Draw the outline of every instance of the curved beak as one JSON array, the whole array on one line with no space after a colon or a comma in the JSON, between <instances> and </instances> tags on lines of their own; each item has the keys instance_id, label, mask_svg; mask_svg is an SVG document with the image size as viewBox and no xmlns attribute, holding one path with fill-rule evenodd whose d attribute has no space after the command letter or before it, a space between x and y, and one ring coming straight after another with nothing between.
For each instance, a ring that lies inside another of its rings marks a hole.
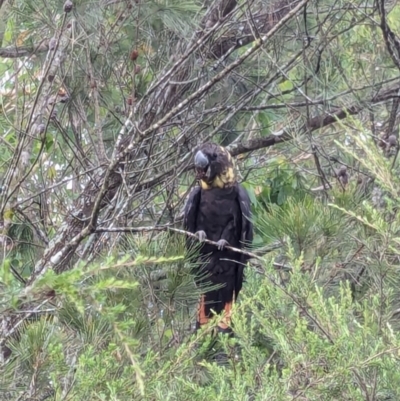
<instances>
[{"instance_id":1,"label":"curved beak","mask_svg":"<svg viewBox=\"0 0 400 401\"><path fill-rule=\"evenodd\" d=\"M206 155L200 150L196 153L194 160L195 166L195 167L200 169L204 169L208 166L209 162L209 161Z\"/></svg>"}]
</instances>

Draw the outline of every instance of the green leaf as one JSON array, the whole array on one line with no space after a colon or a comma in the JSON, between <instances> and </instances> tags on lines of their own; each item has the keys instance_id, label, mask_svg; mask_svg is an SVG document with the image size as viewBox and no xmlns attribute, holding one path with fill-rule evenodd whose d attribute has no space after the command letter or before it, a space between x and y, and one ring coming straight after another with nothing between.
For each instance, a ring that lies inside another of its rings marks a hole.
<instances>
[{"instance_id":1,"label":"green leaf","mask_svg":"<svg viewBox=\"0 0 400 401\"><path fill-rule=\"evenodd\" d=\"M279 88L281 92L284 92L292 90L294 87L294 86L291 80L286 80L278 85Z\"/></svg>"},{"instance_id":2,"label":"green leaf","mask_svg":"<svg viewBox=\"0 0 400 401\"><path fill-rule=\"evenodd\" d=\"M277 203L278 205L282 205L285 201L287 197L286 192L284 188L280 188L279 193L278 191Z\"/></svg>"},{"instance_id":3,"label":"green leaf","mask_svg":"<svg viewBox=\"0 0 400 401\"><path fill-rule=\"evenodd\" d=\"M46 134L46 138L45 143L46 152L49 152L51 149L54 143L54 139L53 135L52 135L47 132Z\"/></svg>"},{"instance_id":4,"label":"green leaf","mask_svg":"<svg viewBox=\"0 0 400 401\"><path fill-rule=\"evenodd\" d=\"M251 184L247 183L242 183L243 187L246 189L249 196L250 200L253 205L257 205L257 199L255 193L254 187Z\"/></svg>"},{"instance_id":5,"label":"green leaf","mask_svg":"<svg viewBox=\"0 0 400 401\"><path fill-rule=\"evenodd\" d=\"M261 136L267 136L271 133L270 129L271 125L271 117L268 112L264 111L257 113L257 120L260 126L260 132Z\"/></svg>"}]
</instances>

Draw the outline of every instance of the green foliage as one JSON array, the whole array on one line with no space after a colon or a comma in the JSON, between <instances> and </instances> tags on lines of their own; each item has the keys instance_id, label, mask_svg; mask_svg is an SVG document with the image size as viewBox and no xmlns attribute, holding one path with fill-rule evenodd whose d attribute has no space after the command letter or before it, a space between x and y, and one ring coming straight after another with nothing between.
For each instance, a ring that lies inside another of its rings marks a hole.
<instances>
[{"instance_id":1,"label":"green foliage","mask_svg":"<svg viewBox=\"0 0 400 401\"><path fill-rule=\"evenodd\" d=\"M221 31L210 32L210 42L186 55L184 46L197 38L193 35L207 11L199 1L98 2L74 0L71 34L62 64L48 93L42 92L48 54L38 50L33 58L0 59L0 127L1 131L0 172L15 195L1 217L8 220L7 232L1 237L0 314L15 310L16 328L6 343L12 354L0 368L0 399L109 400L367 400L386 401L400 399L399 245L400 241L398 154L387 157L376 145L396 100L376 103L374 99L399 76L383 42L373 2L309 2L303 21L300 14L266 43L258 54L240 65L206 93L191 100L187 108L146 136L150 126L249 49L252 43L229 54L222 64L209 55L211 47L229 38L235 46L251 15L241 3L233 19L226 21ZM252 139L277 140L275 146L251 152L237 162L251 199L256 233L253 250L261 256L250 261L243 290L233 312L235 338L216 336L211 326L195 332L193 326L199 294L211 287L195 288L196 267L181 235L143 230L146 234L109 233L93 244L91 236L68 267L72 269L57 275L50 269L29 287L23 286L49 247L62 222L82 223L73 213L87 183L96 181L100 163L96 156L98 141L104 140L108 158L126 117L142 125L132 138L135 158L124 160L123 185L115 188L97 217L103 226L142 226L175 222L192 174L185 175L189 150L219 127L214 139L234 146ZM6 21L0 21L0 35L4 46L34 48L61 31L64 0L42 2L19 0L10 3ZM63 85L71 98L57 106L57 120L46 115L46 137L37 139L31 129L31 113ZM340 123L324 126L327 117L335 119L342 107L369 111ZM388 18L394 32L399 33L399 5L394 5ZM335 171L340 166L347 166L349 183L342 186ZM163 81L164 74L184 55L185 63ZM17 150L22 148L29 142L26 171ZM157 99L146 93L160 77ZM28 176L20 182L15 166ZM271 243L280 246L267 254L265 250ZM136 60L130 59L132 48L139 52ZM314 130L318 116L322 118L320 130ZM360 185L358 178L368 178L369 185ZM224 122L233 109L240 111ZM280 142L282 131L290 141ZM258 5L264 16L265 2Z\"/></svg>"},{"instance_id":2,"label":"green foliage","mask_svg":"<svg viewBox=\"0 0 400 401\"><path fill-rule=\"evenodd\" d=\"M267 209L254 197L258 232L263 243L279 241L283 247L264 257L257 271L247 267L247 282L233 313L235 339L220 335L215 337L209 329L193 332L190 324L199 290L195 290L192 273L184 254L183 239L174 235L160 235L154 241L134 236L124 244L128 254L123 258L112 258L57 275L48 272L35 285L36 295L52 287L57 294L60 306L34 322L25 324L18 338L9 342L14 359L2 369L2 388L13 380L12 372L17 371L20 378L18 391L28 391L29 378L33 377L43 388L47 388L51 379L55 399L62 399L68 387L69 399L214 400L287 400L297 398L332 400L342 399L361 400L371 396L378 400L399 398L400 336L395 312L399 299L397 267L393 262L397 253L399 219L391 214L390 222L373 207L370 198L354 198L356 187L346 190L334 189L329 203L306 192L288 194L283 204L271 203ZM377 175L376 179L387 178L391 171L380 169L382 155L367 156L376 158L370 172L386 172ZM290 180L284 172L282 187L288 187ZM284 261L276 262L276 256L284 257ZM361 276L359 267L368 269ZM397 199L389 198L394 208ZM8 395L18 389L9 387ZM357 275L357 283L348 278Z\"/></svg>"}]
</instances>

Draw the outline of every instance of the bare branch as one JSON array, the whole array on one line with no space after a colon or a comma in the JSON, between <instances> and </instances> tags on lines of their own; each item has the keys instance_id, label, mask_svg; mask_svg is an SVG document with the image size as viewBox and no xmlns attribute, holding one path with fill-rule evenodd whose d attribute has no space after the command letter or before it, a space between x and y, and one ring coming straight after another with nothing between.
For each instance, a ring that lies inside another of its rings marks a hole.
<instances>
[{"instance_id":1,"label":"bare branch","mask_svg":"<svg viewBox=\"0 0 400 401\"><path fill-rule=\"evenodd\" d=\"M48 40L40 43L32 47L26 46L22 47L11 46L13 47L0 48L0 57L5 58L12 58L29 57L36 54L45 53L49 50L48 44Z\"/></svg>"},{"instance_id":2,"label":"bare branch","mask_svg":"<svg viewBox=\"0 0 400 401\"><path fill-rule=\"evenodd\" d=\"M364 105L355 105L338 110L332 113L327 113L313 117L301 128L299 134L304 133L307 129L310 133L332 124L349 116L358 114L366 108L368 104L377 104L400 96L400 85L398 85L383 91L381 93L374 96ZM229 148L230 151L233 156L276 145L293 139L292 135L285 128L275 133L264 138L259 138L244 142L244 141Z\"/></svg>"},{"instance_id":3,"label":"bare branch","mask_svg":"<svg viewBox=\"0 0 400 401\"><path fill-rule=\"evenodd\" d=\"M102 233L113 232L136 233L141 233L151 231L170 231L175 232L188 237L193 238L199 241L198 237L194 234L184 230L173 227L169 225L156 227L157 226L149 227L127 227L105 228L97 228L94 232ZM254 253L237 248L228 245L224 248L234 252L248 256L259 260L263 260L261 257ZM265 249L263 249L262 253L265 254L281 247L281 244L275 244ZM211 245L218 246L216 242L206 239L203 242Z\"/></svg>"},{"instance_id":4,"label":"bare branch","mask_svg":"<svg viewBox=\"0 0 400 401\"><path fill-rule=\"evenodd\" d=\"M386 47L391 58L396 67L400 70L400 41L391 29L389 25L386 17L385 2L384 0L378 0L377 2L378 8L377 6L381 19L381 23L380 25L386 46Z\"/></svg>"}]
</instances>

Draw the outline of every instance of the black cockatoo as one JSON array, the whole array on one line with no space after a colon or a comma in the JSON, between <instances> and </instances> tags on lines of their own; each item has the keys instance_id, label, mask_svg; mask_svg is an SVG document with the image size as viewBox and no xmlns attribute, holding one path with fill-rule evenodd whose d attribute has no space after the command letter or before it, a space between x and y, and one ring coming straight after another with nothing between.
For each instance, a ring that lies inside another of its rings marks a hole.
<instances>
[{"instance_id":1,"label":"black cockatoo","mask_svg":"<svg viewBox=\"0 0 400 401\"><path fill-rule=\"evenodd\" d=\"M197 235L202 240L207 239L218 243L218 247L214 245L203 243L199 251L199 264L203 274L197 280L198 284L205 281L214 284L222 285L222 287L208 292L201 296L197 319L197 327L207 323L211 315L211 309L219 314L225 310L224 318L219 324L219 330L223 332L230 332L230 320L232 303L237 299L242 286L244 276L243 272L248 256L226 249L226 244L239 249L252 243L253 235L253 229L251 221L250 199L247 192L236 180L233 160L230 154L225 148L213 143L204 143L195 155L194 159L196 175L200 185L194 188L190 194L185 207L184 218L184 225L186 230Z\"/></svg>"}]
</instances>

